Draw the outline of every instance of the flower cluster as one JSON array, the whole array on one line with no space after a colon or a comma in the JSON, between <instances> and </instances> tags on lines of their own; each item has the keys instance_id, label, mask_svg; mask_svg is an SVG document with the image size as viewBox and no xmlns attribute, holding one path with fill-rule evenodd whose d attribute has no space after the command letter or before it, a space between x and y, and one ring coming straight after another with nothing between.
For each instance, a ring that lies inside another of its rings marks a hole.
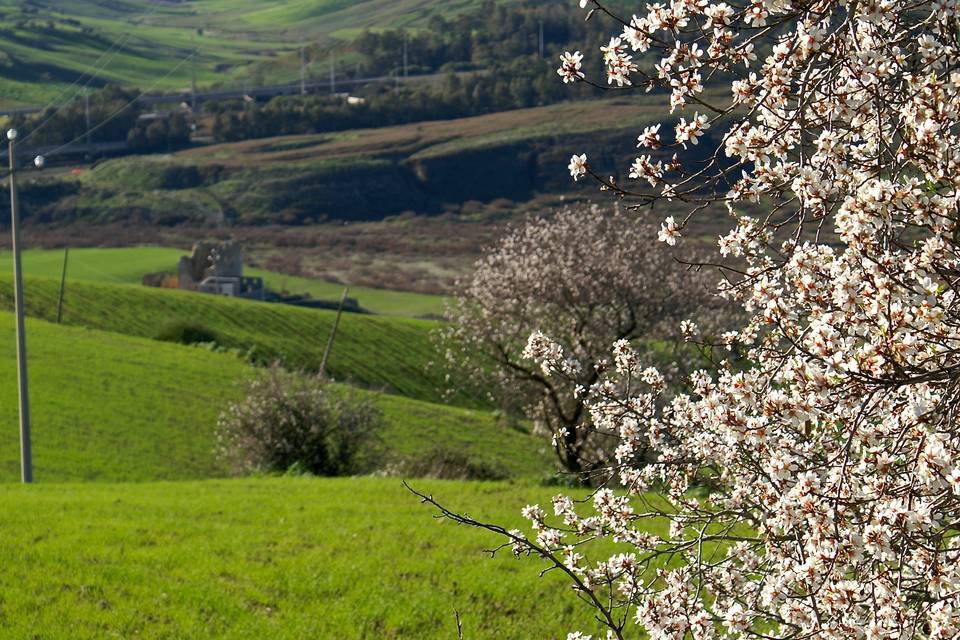
<instances>
[{"instance_id":1,"label":"flower cluster","mask_svg":"<svg viewBox=\"0 0 960 640\"><path fill-rule=\"evenodd\" d=\"M719 242L721 255L738 260L720 294L741 304L750 320L714 347L731 355L715 373L694 373L687 393L662 402L663 382L625 342L614 346L613 367L583 392L593 424L619 437L614 463L623 492L600 491L586 510L559 496L554 502L554 521L538 508L526 510L540 546L558 558L598 609L611 637L622 638L634 624L658 640L725 638L911 639L960 637L960 296L960 5L954 0L932 2L812 0L808 2L674 0L646 5L646 14L619 21L623 29L602 50L609 85L662 87L670 92L670 110L682 112L673 126L652 125L639 134L638 146L649 150L711 144L714 153L694 166L666 166L644 153L629 169L638 189L603 184L629 202L690 202L692 217L705 201L724 202L737 220ZM541 333L530 344L550 375L563 377L566 352ZM630 550L591 562L579 543L599 537L630 545ZM730 98L721 104L704 93L704 78L729 77ZM673 246L689 218L667 217L658 237ZM660 53L651 69L641 69L627 51ZM758 203L769 213L746 215L746 203ZM688 322L682 332L696 340L696 326ZM584 176L583 163L570 164L575 177ZM596 0L591 10L613 13ZM661 140L661 131L673 130L673 140Z\"/></svg>"},{"instance_id":2,"label":"flower cluster","mask_svg":"<svg viewBox=\"0 0 960 640\"><path fill-rule=\"evenodd\" d=\"M581 72L583 55L578 51L574 53L564 53L561 57L561 66L558 70L558 74L562 77L564 83L568 83L575 82L585 77L582 71Z\"/></svg>"}]
</instances>

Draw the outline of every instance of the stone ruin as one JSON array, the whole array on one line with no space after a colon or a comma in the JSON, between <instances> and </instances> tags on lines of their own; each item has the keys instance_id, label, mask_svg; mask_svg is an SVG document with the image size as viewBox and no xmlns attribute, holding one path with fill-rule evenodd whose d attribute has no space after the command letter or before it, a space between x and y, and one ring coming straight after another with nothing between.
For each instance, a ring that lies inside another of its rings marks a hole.
<instances>
[{"instance_id":1,"label":"stone ruin","mask_svg":"<svg viewBox=\"0 0 960 640\"><path fill-rule=\"evenodd\" d=\"M181 257L178 265L177 276L177 286L181 289L230 296L262 299L265 292L262 278L256 277L244 277L243 272L243 253L239 244L231 240L223 243L206 241L195 243L191 255Z\"/></svg>"},{"instance_id":2,"label":"stone ruin","mask_svg":"<svg viewBox=\"0 0 960 640\"><path fill-rule=\"evenodd\" d=\"M163 272L146 274L142 281L145 286L178 289L282 303L311 308L340 309L340 300L314 300L309 294L295 295L267 291L262 278L243 276L243 253L239 244L232 240L224 242L203 241L195 244L190 255L180 257L176 274ZM345 311L364 312L356 298L347 298L342 305Z\"/></svg>"}]
</instances>

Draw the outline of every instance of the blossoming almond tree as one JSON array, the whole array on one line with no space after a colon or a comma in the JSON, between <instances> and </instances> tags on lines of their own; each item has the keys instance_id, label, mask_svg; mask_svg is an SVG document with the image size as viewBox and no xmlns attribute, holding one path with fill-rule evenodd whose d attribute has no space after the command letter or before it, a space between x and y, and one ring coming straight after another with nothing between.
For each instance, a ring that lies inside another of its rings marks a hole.
<instances>
[{"instance_id":1,"label":"blossoming almond tree","mask_svg":"<svg viewBox=\"0 0 960 640\"><path fill-rule=\"evenodd\" d=\"M699 305L715 301L709 297L711 281L657 248L655 226L638 224L632 214L619 208L592 205L562 208L548 217L532 218L510 230L477 262L471 276L458 284L457 295L445 312L449 320L439 332L448 361L456 369L466 369L465 377L490 393L504 407L516 406L549 436L562 468L582 481L594 471L604 477L613 434L596 431L591 424L584 400L575 394L577 387L589 387L597 382L614 341L659 340L661 348L677 335L676 325ZM523 354L530 333L539 328L563 348L566 377L553 376ZM672 381L704 364L695 351L682 346L672 354L677 361L665 375ZM711 303L709 324L729 328L729 310Z\"/></svg>"},{"instance_id":2,"label":"blossoming almond tree","mask_svg":"<svg viewBox=\"0 0 960 640\"><path fill-rule=\"evenodd\" d=\"M960 638L960 454L960 305L956 292L960 279L960 9L956 0L754 0L746 2L679 0L647 5L641 16L619 17L597 0L580 0L591 16L609 17L618 32L602 50L607 86L669 90L669 110L662 125L638 133L642 152L661 146L678 154L667 167L640 155L629 184L616 185L595 174L582 154L570 166L574 179L589 176L638 207L667 197L685 214L664 221L660 239L674 244L706 204L725 202L737 223L719 242L723 255L739 260L721 294L739 300L752 319L728 339L749 351L749 366L693 375L690 394L674 398L664 411L655 406L663 379L623 343L614 346L615 373L583 391L595 422L619 433L618 464L623 491L600 490L587 510L558 495L549 514L534 504L525 510L536 535L502 531L518 552L534 552L568 574L579 594L596 608L608 638L636 637L640 628L655 639L712 638ZM561 377L565 355L547 335L535 334L526 352ZM709 162L684 163L684 147L703 141L708 128L719 142ZM589 560L583 542L606 537L628 548L610 558ZM578 54L565 55L559 73L568 82L590 82ZM702 85L720 77L730 82L728 100L706 99ZM652 446L659 452L655 464L637 465L636 452ZM742 204L760 201L765 215L745 215ZM670 521L669 531L651 535L649 521ZM697 498L691 487L704 482L712 488L707 498ZM659 58L649 69L633 59L639 53ZM667 504L648 497L650 489L661 489Z\"/></svg>"}]
</instances>

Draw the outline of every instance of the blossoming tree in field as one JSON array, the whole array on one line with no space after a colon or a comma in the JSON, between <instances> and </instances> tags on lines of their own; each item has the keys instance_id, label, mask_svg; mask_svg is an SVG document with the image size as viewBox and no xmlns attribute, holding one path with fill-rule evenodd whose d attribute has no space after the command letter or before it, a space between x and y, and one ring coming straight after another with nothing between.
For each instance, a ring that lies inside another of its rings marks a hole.
<instances>
[{"instance_id":1,"label":"blossoming tree in field","mask_svg":"<svg viewBox=\"0 0 960 640\"><path fill-rule=\"evenodd\" d=\"M634 215L613 207L580 206L563 209L548 217L531 219L509 231L477 263L470 277L460 284L457 297L447 310L449 321L441 331L452 366L467 369L467 377L490 390L504 406L516 406L548 433L563 469L574 474L589 474L603 464L614 434L598 433L590 422L584 399L574 392L579 387L590 387L599 380L601 363L610 359L610 345L619 340L664 339L675 335L676 325L709 297L708 279L689 273L689 267L656 249L656 226L637 224ZM528 338L535 329L549 334L564 352L565 377L553 376L523 354ZM686 362L695 359L685 352L679 357Z\"/></svg>"},{"instance_id":2,"label":"blossoming tree in field","mask_svg":"<svg viewBox=\"0 0 960 640\"><path fill-rule=\"evenodd\" d=\"M596 0L580 0L593 18L607 17L618 33L602 51L607 87L668 90L670 111L660 123L637 133L640 150L628 183L616 184L590 170L589 154L575 156L569 167L575 178L596 180L637 207L667 198L680 214L662 221L660 238L673 245L707 204L723 201L736 219L719 248L732 262L723 295L739 300L752 319L727 341L746 350L749 364L693 376L690 394L675 397L663 411L655 406L662 378L623 342L614 346L615 372L582 392L595 423L617 431L620 490L599 490L590 510L558 496L550 509L526 508L535 536L503 531L518 551L540 554L569 575L580 595L594 606L609 638L635 637L639 628L655 639L712 638L960 638L960 426L960 301L956 296L960 277L960 8L955 0L755 0L748 2L681 0L647 5L638 16L620 17ZM565 355L547 335L531 337L527 351L557 376L564 376ZM559 73L567 82L591 82L583 56L565 54ZM582 541L607 537L622 545L616 556L590 560ZM685 162L685 148L712 143L710 161ZM638 464L636 451L658 450L654 464ZM726 82L726 96L711 89ZM669 530L650 528L665 519Z\"/></svg>"}]
</instances>

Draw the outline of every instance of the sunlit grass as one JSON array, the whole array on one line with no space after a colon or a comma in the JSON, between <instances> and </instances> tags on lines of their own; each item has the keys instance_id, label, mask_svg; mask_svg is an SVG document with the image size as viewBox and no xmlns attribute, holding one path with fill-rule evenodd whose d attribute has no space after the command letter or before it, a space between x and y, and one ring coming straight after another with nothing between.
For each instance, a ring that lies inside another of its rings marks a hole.
<instances>
[{"instance_id":1,"label":"sunlit grass","mask_svg":"<svg viewBox=\"0 0 960 640\"><path fill-rule=\"evenodd\" d=\"M175 273L179 258L189 252L179 249L163 247L127 247L123 248L79 248L70 250L68 262L68 281L78 280L111 284L140 284L145 274L159 272ZM412 317L441 315L443 311L443 297L367 287L350 287L350 297L355 298L363 309L379 314ZM295 294L307 293L317 299L338 301L345 285L314 279L287 275L258 268L247 268L245 274L264 278L267 287ZM34 249L23 252L24 270L26 275L50 278L61 278L64 254L63 250L50 250ZM10 260L9 251L0 251L0 264Z\"/></svg>"},{"instance_id":2,"label":"sunlit grass","mask_svg":"<svg viewBox=\"0 0 960 640\"><path fill-rule=\"evenodd\" d=\"M439 521L394 479L357 478L335 479L262 479L131 485L74 485L0 486L0 528L5 534L0 550L0 631L4 637L29 637L39 629L44 639L131 638L358 639L362 638L447 639L456 637L455 611L463 618L465 638L560 638L573 628L596 629L590 610L578 600L560 574L537 577L544 564L534 559L516 560L507 552L492 560L481 551L501 542L494 535ZM548 502L553 491L539 486L433 481L414 483L450 506L507 526L523 526L518 510L529 501Z\"/></svg>"},{"instance_id":3,"label":"sunlit grass","mask_svg":"<svg viewBox=\"0 0 960 640\"><path fill-rule=\"evenodd\" d=\"M229 403L242 398L246 382L258 372L235 355L75 327L67 327L31 320L27 324L35 473L37 481L134 481L188 479L225 475L228 471L214 456L214 429L219 412ZM502 422L488 412L451 407L376 393L373 399L384 413L385 424L378 467L401 457L423 455L441 445L514 477L547 477L555 466L545 443ZM0 312L0 444L0 482L18 479L17 394L15 348L12 314Z\"/></svg>"}]
</instances>

